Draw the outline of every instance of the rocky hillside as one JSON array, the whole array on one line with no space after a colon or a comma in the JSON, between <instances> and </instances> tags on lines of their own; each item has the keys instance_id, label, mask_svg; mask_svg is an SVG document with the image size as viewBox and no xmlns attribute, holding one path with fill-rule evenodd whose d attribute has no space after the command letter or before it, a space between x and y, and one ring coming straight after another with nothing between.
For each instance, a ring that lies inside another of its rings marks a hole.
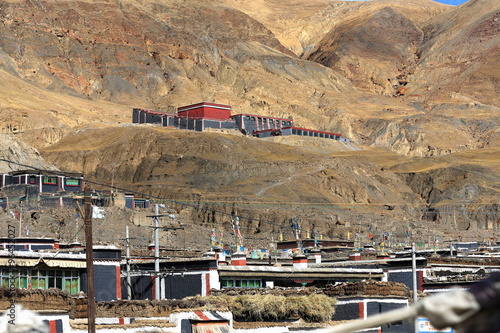
<instances>
[{"instance_id":1,"label":"rocky hillside","mask_svg":"<svg viewBox=\"0 0 500 333\"><path fill-rule=\"evenodd\" d=\"M414 229L416 239L426 242L437 233L445 239L474 239L485 237L481 230L496 230L499 208L495 201L498 196L498 150L484 150L482 155L453 154L442 158L424 158L409 160L388 151L350 151L336 141L324 139L285 137L279 139L280 143L225 133L187 133L174 129L145 126L125 126L83 130L64 138L49 148L44 148L41 153L46 159L66 170L82 172L91 180L136 192L150 195L153 203L160 203L168 207L165 212L175 213L181 223L189 225L185 231L165 233L161 239L167 243L173 239L179 241L174 247L207 248L211 229L225 230L225 241L231 242L231 218L239 215L242 232L248 246L267 246L270 237L292 239L291 219L298 218L302 221L303 236L312 235L314 229L326 238L352 236L359 231L364 240L370 227L378 240L383 232L391 232L394 241L404 242L408 224ZM106 244L116 237L116 233L122 234L125 225L130 225L136 242L150 242L148 230L140 227L151 223L149 219L139 222L125 211L115 210L106 215L105 221L97 221L100 230L95 239ZM31 228L33 232L42 230L44 236L57 236L70 240L80 222L71 211L56 218L41 217L32 214ZM97 190L109 188L92 184ZM60 219L65 221L61 228ZM42 227L48 223L49 229Z\"/></svg>"},{"instance_id":2,"label":"rocky hillside","mask_svg":"<svg viewBox=\"0 0 500 333\"><path fill-rule=\"evenodd\" d=\"M58 170L53 165L45 161L40 155L39 151L32 147L31 147L24 143L9 135L0 135L0 169L2 173L7 173L12 171L29 169L30 166L34 168L46 170ZM10 163L11 161L15 163Z\"/></svg>"},{"instance_id":3,"label":"rocky hillside","mask_svg":"<svg viewBox=\"0 0 500 333\"><path fill-rule=\"evenodd\" d=\"M230 0L204 1L156 0L85 1L7 0L0 3L0 127L7 144L1 155L23 164L84 173L89 180L116 185L167 200L188 203L179 207L193 223L207 227L230 224L228 216L214 211L246 215L245 234L262 240L288 230L290 219L299 215L308 229L318 228L326 236L345 236L372 225L378 232L391 231L402 236L409 223L426 239L438 230L452 238L482 236L482 229L499 230L498 204L500 171L499 86L500 5L495 0L471 0L457 8L425 0L326 1ZM172 111L178 106L203 101L232 104L233 112L292 117L298 126L340 133L360 149L355 151L339 142L311 138L283 137L265 141L230 133L195 133L148 126L130 126L132 107ZM13 165L4 164L3 172L11 170Z\"/></svg>"}]
</instances>

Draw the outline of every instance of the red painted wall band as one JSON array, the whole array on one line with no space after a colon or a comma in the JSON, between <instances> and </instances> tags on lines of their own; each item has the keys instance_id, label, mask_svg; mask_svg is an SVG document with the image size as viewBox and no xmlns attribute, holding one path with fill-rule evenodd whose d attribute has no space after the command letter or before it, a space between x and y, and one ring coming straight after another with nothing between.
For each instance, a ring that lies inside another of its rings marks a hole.
<instances>
[{"instance_id":1,"label":"red painted wall band","mask_svg":"<svg viewBox=\"0 0 500 333\"><path fill-rule=\"evenodd\" d=\"M52 333L57 333L56 321L54 320L50 321L49 322L49 329L50 327L49 332Z\"/></svg>"},{"instance_id":2,"label":"red painted wall band","mask_svg":"<svg viewBox=\"0 0 500 333\"><path fill-rule=\"evenodd\" d=\"M202 311L197 310L193 312L202 320L210 320L210 318L205 315Z\"/></svg>"},{"instance_id":3,"label":"red painted wall band","mask_svg":"<svg viewBox=\"0 0 500 333\"><path fill-rule=\"evenodd\" d=\"M359 302L358 305L359 313L359 317L360 319L364 319L365 315L364 310L364 304L363 302Z\"/></svg>"},{"instance_id":4,"label":"red painted wall band","mask_svg":"<svg viewBox=\"0 0 500 333\"><path fill-rule=\"evenodd\" d=\"M121 275L120 266L116 266L116 299L121 299L122 297L121 280L120 273Z\"/></svg>"},{"instance_id":5,"label":"red painted wall band","mask_svg":"<svg viewBox=\"0 0 500 333\"><path fill-rule=\"evenodd\" d=\"M210 288L211 290L210 281L210 276L207 272L207 274L205 274L206 290L206 296L209 296L210 294Z\"/></svg>"},{"instance_id":6,"label":"red painted wall band","mask_svg":"<svg viewBox=\"0 0 500 333\"><path fill-rule=\"evenodd\" d=\"M151 276L152 282L152 289L151 287L152 292L151 299L154 300L155 300L156 291L155 290L155 276Z\"/></svg>"}]
</instances>

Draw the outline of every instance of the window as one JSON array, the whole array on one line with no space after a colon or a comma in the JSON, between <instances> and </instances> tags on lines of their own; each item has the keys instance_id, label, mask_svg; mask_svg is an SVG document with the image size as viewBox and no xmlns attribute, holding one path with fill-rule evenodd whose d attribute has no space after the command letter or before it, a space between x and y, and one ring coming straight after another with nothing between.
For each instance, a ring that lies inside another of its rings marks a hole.
<instances>
[{"instance_id":1,"label":"window","mask_svg":"<svg viewBox=\"0 0 500 333\"><path fill-rule=\"evenodd\" d=\"M2 271L2 275L0 277L0 285L3 287L9 288L9 282L8 275L6 276L5 277Z\"/></svg>"},{"instance_id":2,"label":"window","mask_svg":"<svg viewBox=\"0 0 500 333\"><path fill-rule=\"evenodd\" d=\"M31 278L31 288L34 289L46 289L48 288L47 283L46 271L44 270L34 270L36 271L32 271Z\"/></svg>"},{"instance_id":3,"label":"window","mask_svg":"<svg viewBox=\"0 0 500 333\"><path fill-rule=\"evenodd\" d=\"M248 282L248 287L252 287L257 288L261 287L261 281L259 280L250 280L246 281Z\"/></svg>"},{"instance_id":4,"label":"window","mask_svg":"<svg viewBox=\"0 0 500 333\"><path fill-rule=\"evenodd\" d=\"M44 176L43 179L43 184L46 184L57 185L57 177L53 176Z\"/></svg>"},{"instance_id":5,"label":"window","mask_svg":"<svg viewBox=\"0 0 500 333\"><path fill-rule=\"evenodd\" d=\"M145 200L136 199L135 201L134 199L134 204L135 208L148 208L148 202L149 201Z\"/></svg>"},{"instance_id":6,"label":"window","mask_svg":"<svg viewBox=\"0 0 500 333\"><path fill-rule=\"evenodd\" d=\"M234 287L234 281L232 280L222 280L221 283L222 281L221 285L222 283L222 288L227 288Z\"/></svg>"},{"instance_id":7,"label":"window","mask_svg":"<svg viewBox=\"0 0 500 333\"><path fill-rule=\"evenodd\" d=\"M47 275L48 279L48 287L51 288L55 288L62 289L62 272L60 271L49 270Z\"/></svg>"},{"instance_id":8,"label":"window","mask_svg":"<svg viewBox=\"0 0 500 333\"><path fill-rule=\"evenodd\" d=\"M66 178L65 181L65 185L70 186L79 186L79 179L73 178Z\"/></svg>"},{"instance_id":9,"label":"window","mask_svg":"<svg viewBox=\"0 0 500 333\"><path fill-rule=\"evenodd\" d=\"M226 279L228 280L222 279L221 284L222 288L229 288L233 287L240 288L260 288L262 285L261 280L251 279Z\"/></svg>"},{"instance_id":10,"label":"window","mask_svg":"<svg viewBox=\"0 0 500 333\"><path fill-rule=\"evenodd\" d=\"M74 270L67 270L63 271L59 270L47 270L47 287L49 288L53 287L61 289L66 291L70 294L74 294L79 292L80 280L79 276L78 271Z\"/></svg>"},{"instance_id":11,"label":"window","mask_svg":"<svg viewBox=\"0 0 500 333\"><path fill-rule=\"evenodd\" d=\"M28 183L31 184L36 184L36 176L32 175L30 175L28 179Z\"/></svg>"},{"instance_id":12,"label":"window","mask_svg":"<svg viewBox=\"0 0 500 333\"><path fill-rule=\"evenodd\" d=\"M28 288L28 275L26 269L12 269L14 270L6 269L2 269L1 274L0 272L1 285L7 287L24 288Z\"/></svg>"},{"instance_id":13,"label":"window","mask_svg":"<svg viewBox=\"0 0 500 333\"><path fill-rule=\"evenodd\" d=\"M65 271L63 280L64 282L63 290L67 290L69 294L74 294L79 292L80 286L79 276L78 271Z\"/></svg>"},{"instance_id":14,"label":"window","mask_svg":"<svg viewBox=\"0 0 500 333\"><path fill-rule=\"evenodd\" d=\"M10 276L10 269L2 269L0 272L0 286L9 287L9 284L17 288L32 289L46 289L54 287L67 291L70 294L77 294L80 290L80 281L79 272L76 270L38 270L16 269L12 270L12 276Z\"/></svg>"}]
</instances>

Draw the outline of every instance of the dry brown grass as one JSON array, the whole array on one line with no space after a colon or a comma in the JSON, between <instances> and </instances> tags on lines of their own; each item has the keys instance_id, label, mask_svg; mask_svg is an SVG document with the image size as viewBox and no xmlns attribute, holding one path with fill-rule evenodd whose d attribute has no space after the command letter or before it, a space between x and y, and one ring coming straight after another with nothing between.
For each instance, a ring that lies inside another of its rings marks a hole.
<instances>
[{"instance_id":1,"label":"dry brown grass","mask_svg":"<svg viewBox=\"0 0 500 333\"><path fill-rule=\"evenodd\" d=\"M335 299L324 295L317 294L296 296L264 295L256 294L258 295L239 295L235 296L223 295L206 297L207 305L214 302L220 305L222 302L232 312L236 320L243 321L279 321L293 318L297 319L301 319L307 322L325 322L331 319L334 312Z\"/></svg>"}]
</instances>

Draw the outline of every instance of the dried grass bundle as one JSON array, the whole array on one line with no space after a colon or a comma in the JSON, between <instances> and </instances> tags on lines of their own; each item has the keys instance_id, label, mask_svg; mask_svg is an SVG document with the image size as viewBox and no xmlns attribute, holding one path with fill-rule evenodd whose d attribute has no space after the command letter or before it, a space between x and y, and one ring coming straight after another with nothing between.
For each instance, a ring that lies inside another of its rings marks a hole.
<instances>
[{"instance_id":1,"label":"dried grass bundle","mask_svg":"<svg viewBox=\"0 0 500 333\"><path fill-rule=\"evenodd\" d=\"M267 294L268 295L241 295L233 296L225 295L204 297L208 303L214 302L217 304L224 304L233 314L238 321L276 321L287 320L293 318L297 319L300 318L308 322L324 322L330 320L334 312L335 299L324 295L318 294L295 296L287 296Z\"/></svg>"}]
</instances>

